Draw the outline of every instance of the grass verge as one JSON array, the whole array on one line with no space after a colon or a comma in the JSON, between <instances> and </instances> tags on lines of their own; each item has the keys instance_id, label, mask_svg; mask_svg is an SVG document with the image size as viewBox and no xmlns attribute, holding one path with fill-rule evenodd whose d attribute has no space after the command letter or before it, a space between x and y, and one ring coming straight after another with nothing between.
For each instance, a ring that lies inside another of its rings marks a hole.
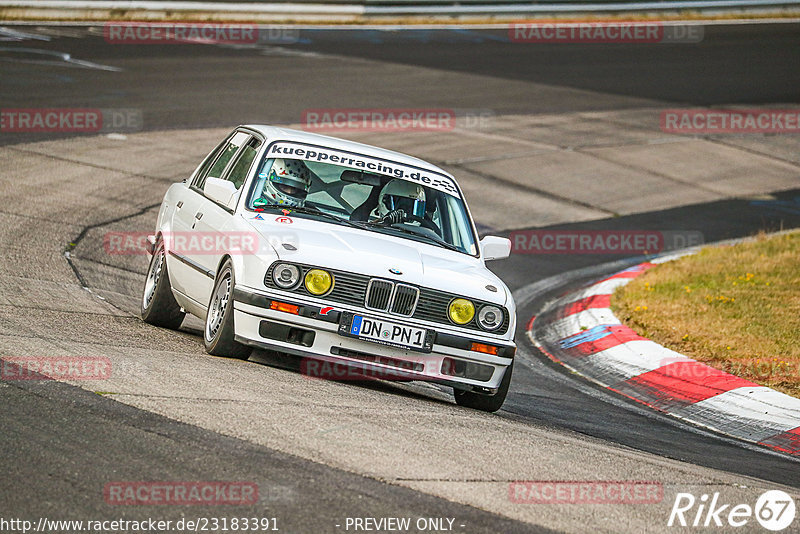
<instances>
[{"instance_id":1,"label":"grass verge","mask_svg":"<svg viewBox=\"0 0 800 534\"><path fill-rule=\"evenodd\" d=\"M642 335L658 343L709 365L800 398L800 232L776 236L759 235L755 240L731 246L705 248L695 255L658 265L614 293L611 302L612 309L621 321Z\"/></svg>"}]
</instances>

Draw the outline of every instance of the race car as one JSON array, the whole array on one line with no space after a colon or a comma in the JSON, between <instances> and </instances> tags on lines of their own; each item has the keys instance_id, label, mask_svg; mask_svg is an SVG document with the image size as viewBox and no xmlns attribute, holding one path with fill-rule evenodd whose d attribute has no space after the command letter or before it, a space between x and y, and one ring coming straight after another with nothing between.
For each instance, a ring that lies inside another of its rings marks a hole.
<instances>
[{"instance_id":1,"label":"race car","mask_svg":"<svg viewBox=\"0 0 800 534\"><path fill-rule=\"evenodd\" d=\"M452 387L457 404L490 412L501 408L509 388L515 353L515 303L506 285L484 265L487 260L507 258L512 244L508 239L489 235L480 240L461 190L451 174L419 159L367 145L311 133L261 125L239 126L204 159L191 176L169 188L159 209L155 233L147 237L151 256L141 302L141 317L147 323L176 330L187 312L205 321L203 340L209 354L247 359L253 347L298 356L307 375L324 378L325 371L342 366L369 378L428 381Z\"/></svg>"}]
</instances>

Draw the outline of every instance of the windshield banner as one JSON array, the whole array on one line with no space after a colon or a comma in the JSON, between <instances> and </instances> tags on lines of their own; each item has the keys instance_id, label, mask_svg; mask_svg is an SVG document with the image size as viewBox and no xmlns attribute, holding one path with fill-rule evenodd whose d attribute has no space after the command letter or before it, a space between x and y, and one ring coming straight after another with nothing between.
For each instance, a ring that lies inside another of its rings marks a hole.
<instances>
[{"instance_id":1,"label":"windshield banner","mask_svg":"<svg viewBox=\"0 0 800 534\"><path fill-rule=\"evenodd\" d=\"M449 194L458 197L458 190L453 180L445 176L425 171L393 162L389 162L365 156L337 150L298 143L286 142L278 142L270 146L267 154L267 158L301 159L307 161L336 164L341 166L350 167L367 172L389 176L417 183Z\"/></svg>"}]
</instances>

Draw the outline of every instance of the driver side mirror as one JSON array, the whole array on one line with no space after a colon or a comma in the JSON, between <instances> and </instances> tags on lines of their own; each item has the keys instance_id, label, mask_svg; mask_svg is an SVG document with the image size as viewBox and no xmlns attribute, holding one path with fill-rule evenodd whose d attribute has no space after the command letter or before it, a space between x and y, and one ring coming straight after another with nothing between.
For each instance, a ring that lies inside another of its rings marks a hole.
<instances>
[{"instance_id":1,"label":"driver side mirror","mask_svg":"<svg viewBox=\"0 0 800 534\"><path fill-rule=\"evenodd\" d=\"M511 242L509 239L495 236L487 236L480 240L481 249L484 260L504 259L510 257L511 247Z\"/></svg>"},{"instance_id":2,"label":"driver side mirror","mask_svg":"<svg viewBox=\"0 0 800 534\"><path fill-rule=\"evenodd\" d=\"M203 189L206 196L211 200L221 204L231 210L235 209L238 191L232 182L218 178L208 177L205 182Z\"/></svg>"}]
</instances>

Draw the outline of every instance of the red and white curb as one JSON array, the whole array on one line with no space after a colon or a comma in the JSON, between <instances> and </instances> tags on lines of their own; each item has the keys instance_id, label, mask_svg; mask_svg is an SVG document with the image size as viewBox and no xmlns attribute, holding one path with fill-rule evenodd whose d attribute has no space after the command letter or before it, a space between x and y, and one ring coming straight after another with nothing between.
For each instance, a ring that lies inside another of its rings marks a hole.
<instances>
[{"instance_id":1,"label":"red and white curb","mask_svg":"<svg viewBox=\"0 0 800 534\"><path fill-rule=\"evenodd\" d=\"M800 400L708 366L642 337L619 321L609 308L610 297L616 288L626 284L654 265L671 258L662 258L630 267L559 299L549 305L528 323L527 332L532 342L550 358L598 384L665 413L717 432L772 448L796 456L800 456Z\"/></svg>"}]
</instances>

